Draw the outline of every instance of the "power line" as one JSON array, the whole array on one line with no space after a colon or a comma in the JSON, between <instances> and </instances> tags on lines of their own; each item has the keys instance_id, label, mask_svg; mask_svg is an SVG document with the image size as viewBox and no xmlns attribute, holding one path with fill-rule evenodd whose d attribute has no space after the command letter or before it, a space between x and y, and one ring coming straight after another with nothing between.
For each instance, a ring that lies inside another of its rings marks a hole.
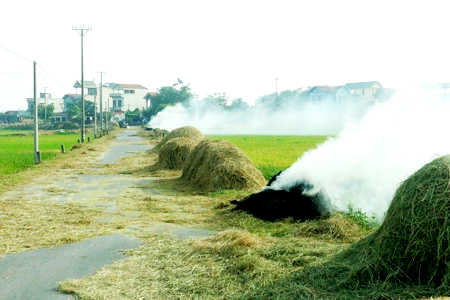
<instances>
[{"instance_id":1,"label":"power line","mask_svg":"<svg viewBox=\"0 0 450 300\"><path fill-rule=\"evenodd\" d=\"M37 66L41 69L56 82L62 86L62 87L67 88L67 87L62 84L48 73L45 69L41 68L43 67L39 65Z\"/></svg>"},{"instance_id":2,"label":"power line","mask_svg":"<svg viewBox=\"0 0 450 300\"><path fill-rule=\"evenodd\" d=\"M4 73L0 73L0 75L14 75L26 73L31 71L33 70L28 70L26 71L18 72Z\"/></svg>"},{"instance_id":3,"label":"power line","mask_svg":"<svg viewBox=\"0 0 450 300\"><path fill-rule=\"evenodd\" d=\"M7 48L1 45L0 46L1 47L14 54L25 60L29 61L30 62L34 62L30 60L25 58L22 56L16 53L11 50L10 50Z\"/></svg>"},{"instance_id":4,"label":"power line","mask_svg":"<svg viewBox=\"0 0 450 300\"><path fill-rule=\"evenodd\" d=\"M38 68L38 71L40 75L47 85L47 87L49 87L53 94L56 95L56 94L48 83L45 78L39 70Z\"/></svg>"}]
</instances>

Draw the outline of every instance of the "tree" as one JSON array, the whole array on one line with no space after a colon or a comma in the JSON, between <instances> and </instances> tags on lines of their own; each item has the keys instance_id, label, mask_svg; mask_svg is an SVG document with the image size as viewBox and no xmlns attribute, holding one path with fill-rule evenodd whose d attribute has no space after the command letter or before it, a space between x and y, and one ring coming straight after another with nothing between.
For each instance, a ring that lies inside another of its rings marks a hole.
<instances>
[{"instance_id":1,"label":"tree","mask_svg":"<svg viewBox=\"0 0 450 300\"><path fill-rule=\"evenodd\" d=\"M151 104L150 109L144 114L150 118L155 115L166 107L180 103L187 104L191 98L196 97L191 91L189 85L183 85L178 89L171 87L161 87L158 92L155 96L150 96Z\"/></svg>"},{"instance_id":2,"label":"tree","mask_svg":"<svg viewBox=\"0 0 450 300\"><path fill-rule=\"evenodd\" d=\"M202 100L210 103L220 107L226 107L229 100L229 97L225 94L227 93L213 93L212 95L208 95L203 99Z\"/></svg>"},{"instance_id":3,"label":"tree","mask_svg":"<svg viewBox=\"0 0 450 300\"><path fill-rule=\"evenodd\" d=\"M94 118L95 110L95 104L91 101L85 100L85 117L89 119L90 118L92 117L92 119Z\"/></svg>"},{"instance_id":4,"label":"tree","mask_svg":"<svg viewBox=\"0 0 450 300\"><path fill-rule=\"evenodd\" d=\"M67 110L68 118L74 122L79 123L81 123L81 118L82 120L81 113L81 107L74 103L74 104L70 105L72 106Z\"/></svg>"},{"instance_id":5,"label":"tree","mask_svg":"<svg viewBox=\"0 0 450 300\"><path fill-rule=\"evenodd\" d=\"M54 112L54 105L52 104L50 104L46 106L42 104L41 103L38 107L38 118L44 120L45 120L45 115L47 116L47 120L51 118L53 116Z\"/></svg>"},{"instance_id":6,"label":"tree","mask_svg":"<svg viewBox=\"0 0 450 300\"><path fill-rule=\"evenodd\" d=\"M137 123L139 122L141 113L139 109L137 108L133 111L127 110L129 111L125 112L125 119L127 123Z\"/></svg>"},{"instance_id":7,"label":"tree","mask_svg":"<svg viewBox=\"0 0 450 300\"><path fill-rule=\"evenodd\" d=\"M235 98L237 99L233 99L230 106L229 105L230 109L235 110L245 110L249 108L250 106L246 102L241 99L243 98Z\"/></svg>"},{"instance_id":8,"label":"tree","mask_svg":"<svg viewBox=\"0 0 450 300\"><path fill-rule=\"evenodd\" d=\"M279 110L283 109L288 106L290 102L299 101L300 97L300 92L297 90L286 90L277 94L275 93L270 94L259 97L256 101L255 106L261 106L269 108L273 110Z\"/></svg>"}]
</instances>

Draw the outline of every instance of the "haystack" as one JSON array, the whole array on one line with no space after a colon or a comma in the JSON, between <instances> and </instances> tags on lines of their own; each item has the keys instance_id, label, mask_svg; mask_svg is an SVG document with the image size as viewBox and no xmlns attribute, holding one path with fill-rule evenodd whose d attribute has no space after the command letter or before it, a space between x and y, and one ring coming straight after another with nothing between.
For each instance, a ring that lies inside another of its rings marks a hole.
<instances>
[{"instance_id":1,"label":"haystack","mask_svg":"<svg viewBox=\"0 0 450 300\"><path fill-rule=\"evenodd\" d=\"M423 167L407 179L397 190L382 225L373 237L375 254L386 264L390 266L387 271L394 272L396 279L408 279L423 284L433 283L437 285L450 284L450 222L450 155L435 159Z\"/></svg>"},{"instance_id":2,"label":"haystack","mask_svg":"<svg viewBox=\"0 0 450 300\"><path fill-rule=\"evenodd\" d=\"M195 127L189 126L179 128L175 129L165 136L158 145L155 146L152 150L152 152L158 152L169 140L181 137L185 137L197 142L199 142L205 138L203 134L197 129Z\"/></svg>"},{"instance_id":3,"label":"haystack","mask_svg":"<svg viewBox=\"0 0 450 300\"><path fill-rule=\"evenodd\" d=\"M163 145L159 151L158 156L158 160L157 164L159 168L171 169L174 170L181 170L183 166L186 161L189 154L195 147L198 143L198 141L185 137L178 137L170 140Z\"/></svg>"},{"instance_id":4,"label":"haystack","mask_svg":"<svg viewBox=\"0 0 450 300\"><path fill-rule=\"evenodd\" d=\"M427 164L403 182L397 190L385 217L383 224L372 234L352 246L349 250L342 253L335 259L339 266L333 265L329 268L321 268L331 272L325 276L348 286L364 286L389 282L393 284L426 286L433 289L438 288L450 292L450 155L438 158Z\"/></svg>"},{"instance_id":5,"label":"haystack","mask_svg":"<svg viewBox=\"0 0 450 300\"><path fill-rule=\"evenodd\" d=\"M267 183L262 174L242 151L231 143L224 140L218 140L204 139L192 150L183 169L181 178L185 180L200 190L205 191L211 191L227 189L234 189L238 190L249 189L257 189L262 187Z\"/></svg>"}]
</instances>

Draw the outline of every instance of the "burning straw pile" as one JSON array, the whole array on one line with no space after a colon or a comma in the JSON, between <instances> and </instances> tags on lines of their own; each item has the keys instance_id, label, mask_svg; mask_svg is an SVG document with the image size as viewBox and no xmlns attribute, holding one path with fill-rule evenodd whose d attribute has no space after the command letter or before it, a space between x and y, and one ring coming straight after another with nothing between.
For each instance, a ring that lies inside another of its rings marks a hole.
<instances>
[{"instance_id":1,"label":"burning straw pile","mask_svg":"<svg viewBox=\"0 0 450 300\"><path fill-rule=\"evenodd\" d=\"M272 222L288 218L292 218L295 221L302 221L328 218L331 214L331 206L329 199L324 190L313 186L311 183L304 181L295 182L289 189L283 190L275 190L270 187L281 172L271 179L265 189L257 193L252 194L240 200L234 200L229 203L236 205L235 209L245 211L258 218Z\"/></svg>"},{"instance_id":2,"label":"burning straw pile","mask_svg":"<svg viewBox=\"0 0 450 300\"><path fill-rule=\"evenodd\" d=\"M384 222L376 232L352 246L349 250L342 253L315 274L319 278L333 278L334 282L339 281L345 286L353 288L367 286L378 286L386 288L386 283L395 286L410 286L421 286L421 290L425 295L427 290L431 293L436 293L436 288L442 293L450 293L450 154L434 160L420 169L400 185L387 212ZM331 273L325 276L324 271ZM324 287L330 283L323 283Z\"/></svg>"},{"instance_id":3,"label":"burning straw pile","mask_svg":"<svg viewBox=\"0 0 450 300\"><path fill-rule=\"evenodd\" d=\"M187 159L186 163L184 164L181 178L198 189L204 191L212 191L226 189L234 189L238 190L249 189L258 189L265 185L266 181L262 174L242 151L231 143L224 140L216 140L204 139L193 149Z\"/></svg>"}]
</instances>

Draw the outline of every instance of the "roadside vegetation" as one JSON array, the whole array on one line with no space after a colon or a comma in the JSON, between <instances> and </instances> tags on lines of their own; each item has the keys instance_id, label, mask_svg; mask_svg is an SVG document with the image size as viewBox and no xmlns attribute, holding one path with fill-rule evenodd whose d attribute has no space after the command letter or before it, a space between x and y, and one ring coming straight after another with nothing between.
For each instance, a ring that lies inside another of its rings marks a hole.
<instances>
[{"instance_id":1,"label":"roadside vegetation","mask_svg":"<svg viewBox=\"0 0 450 300\"><path fill-rule=\"evenodd\" d=\"M27 168L34 166L34 136L33 131L9 130L0 130L0 178L4 175L8 175L17 173ZM73 145L78 143L80 136L78 133L72 132L50 132L42 131L39 136L39 150L41 154L41 160L48 160L57 156L61 151L61 145L64 145L68 151ZM87 135L86 140L88 136L91 140L93 135Z\"/></svg>"}]
</instances>

